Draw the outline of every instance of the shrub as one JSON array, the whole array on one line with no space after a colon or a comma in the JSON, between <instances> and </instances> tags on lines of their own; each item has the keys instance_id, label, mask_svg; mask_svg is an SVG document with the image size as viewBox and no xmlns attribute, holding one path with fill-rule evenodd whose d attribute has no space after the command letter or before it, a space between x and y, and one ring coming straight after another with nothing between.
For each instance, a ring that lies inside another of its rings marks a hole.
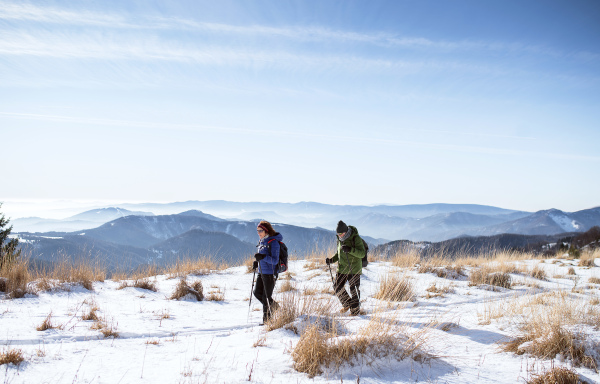
<instances>
[{"instance_id":1,"label":"shrub","mask_svg":"<svg viewBox=\"0 0 600 384\"><path fill-rule=\"evenodd\" d=\"M563 367L555 367L544 373L538 375L534 374L532 379L528 380L526 384L583 384L583 382L579 379L579 375L574 371Z\"/></svg>"},{"instance_id":2,"label":"shrub","mask_svg":"<svg viewBox=\"0 0 600 384\"><path fill-rule=\"evenodd\" d=\"M0 352L0 365L9 364L19 365L20 364L25 360L22 351L19 349L9 349L9 350L2 352Z\"/></svg>"},{"instance_id":3,"label":"shrub","mask_svg":"<svg viewBox=\"0 0 600 384\"><path fill-rule=\"evenodd\" d=\"M380 281L380 286L378 291L374 296L376 299L388 301L395 301L399 302L412 300L414 296L412 284L406 276L400 276L389 274Z\"/></svg>"}]
</instances>

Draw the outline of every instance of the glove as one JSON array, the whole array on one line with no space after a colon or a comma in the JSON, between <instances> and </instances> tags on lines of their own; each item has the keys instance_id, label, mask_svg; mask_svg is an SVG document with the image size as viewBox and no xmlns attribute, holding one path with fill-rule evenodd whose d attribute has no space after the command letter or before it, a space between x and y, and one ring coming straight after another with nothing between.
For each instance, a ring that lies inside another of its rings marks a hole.
<instances>
[{"instance_id":1,"label":"glove","mask_svg":"<svg viewBox=\"0 0 600 384\"><path fill-rule=\"evenodd\" d=\"M255 257L256 261L259 261L265 258L265 255L260 253L256 253L254 257Z\"/></svg>"},{"instance_id":2,"label":"glove","mask_svg":"<svg viewBox=\"0 0 600 384\"><path fill-rule=\"evenodd\" d=\"M325 261L327 265L330 265L332 263L331 258L326 258Z\"/></svg>"},{"instance_id":3,"label":"glove","mask_svg":"<svg viewBox=\"0 0 600 384\"><path fill-rule=\"evenodd\" d=\"M256 261L253 261L252 269L255 270L258 268L258 261L254 260Z\"/></svg>"},{"instance_id":4,"label":"glove","mask_svg":"<svg viewBox=\"0 0 600 384\"><path fill-rule=\"evenodd\" d=\"M341 247L341 250L346 253L349 253L351 251L351 247L346 245L345 245Z\"/></svg>"}]
</instances>

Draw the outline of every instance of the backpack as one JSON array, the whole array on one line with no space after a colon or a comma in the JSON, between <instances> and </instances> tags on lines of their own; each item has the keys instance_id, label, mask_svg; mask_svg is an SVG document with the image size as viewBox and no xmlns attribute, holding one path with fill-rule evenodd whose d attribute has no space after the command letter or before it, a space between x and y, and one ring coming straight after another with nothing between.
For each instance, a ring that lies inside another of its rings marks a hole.
<instances>
[{"instance_id":1,"label":"backpack","mask_svg":"<svg viewBox=\"0 0 600 384\"><path fill-rule=\"evenodd\" d=\"M288 249L286 245L282 242L279 242L280 246L279 258L278 267L276 274L286 272L288 269ZM269 253L271 253L271 250L270 243L276 239L272 239L274 240L270 240L267 244L268 244Z\"/></svg>"},{"instance_id":2,"label":"backpack","mask_svg":"<svg viewBox=\"0 0 600 384\"><path fill-rule=\"evenodd\" d=\"M362 268L363 268L367 267L368 263L368 262L367 256L369 248L367 243L365 240L361 238L362 241L364 246L365 251L365 255L362 259Z\"/></svg>"}]
</instances>

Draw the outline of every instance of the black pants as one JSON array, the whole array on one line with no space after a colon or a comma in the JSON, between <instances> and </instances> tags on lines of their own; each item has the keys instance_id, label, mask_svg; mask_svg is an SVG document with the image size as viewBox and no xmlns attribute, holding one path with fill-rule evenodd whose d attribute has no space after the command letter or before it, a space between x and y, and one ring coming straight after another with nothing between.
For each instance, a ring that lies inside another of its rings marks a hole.
<instances>
[{"instance_id":1,"label":"black pants","mask_svg":"<svg viewBox=\"0 0 600 384\"><path fill-rule=\"evenodd\" d=\"M263 320L265 321L270 318L274 301L272 298L272 294L274 289L275 283L274 275L258 274L254 292L254 296L262 303L263 307ZM271 312L268 310L271 309Z\"/></svg>"},{"instance_id":2,"label":"black pants","mask_svg":"<svg viewBox=\"0 0 600 384\"><path fill-rule=\"evenodd\" d=\"M336 277L335 288L335 293L344 307L354 309L358 309L360 305L360 274L342 274L338 273ZM345 287L345 282L349 282L350 296Z\"/></svg>"}]
</instances>

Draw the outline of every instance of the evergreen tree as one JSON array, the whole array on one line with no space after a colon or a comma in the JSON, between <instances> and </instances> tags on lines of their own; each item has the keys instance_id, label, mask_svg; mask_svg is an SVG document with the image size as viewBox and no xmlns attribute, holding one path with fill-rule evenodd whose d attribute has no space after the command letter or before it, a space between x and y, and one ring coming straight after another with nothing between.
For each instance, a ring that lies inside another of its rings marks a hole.
<instances>
[{"instance_id":1,"label":"evergreen tree","mask_svg":"<svg viewBox=\"0 0 600 384\"><path fill-rule=\"evenodd\" d=\"M13 227L8 225L10 220L5 218L4 214L0 213L0 269L5 265L7 265L13 261L20 256L21 251L17 249L18 243L18 239L8 239ZM0 209L2 205L0 202Z\"/></svg>"}]
</instances>

